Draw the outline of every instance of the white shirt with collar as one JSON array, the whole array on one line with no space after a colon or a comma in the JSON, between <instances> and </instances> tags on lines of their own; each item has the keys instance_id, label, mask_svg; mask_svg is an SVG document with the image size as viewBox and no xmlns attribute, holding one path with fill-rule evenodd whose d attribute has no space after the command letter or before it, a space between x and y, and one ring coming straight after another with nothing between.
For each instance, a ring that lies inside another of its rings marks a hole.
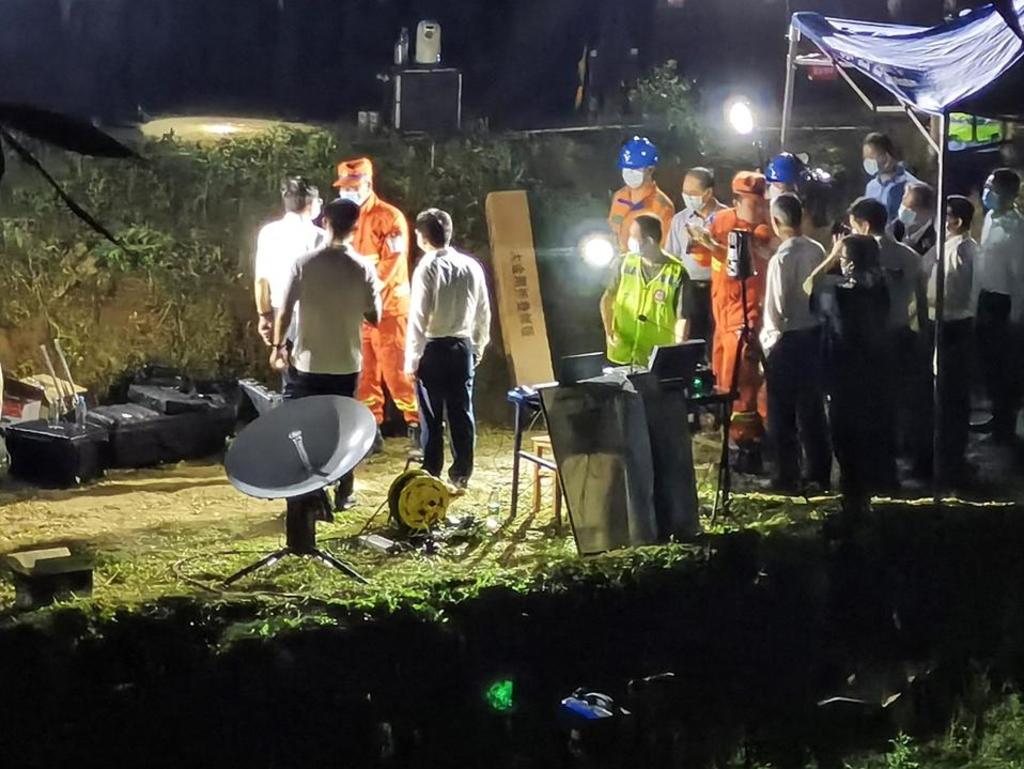
<instances>
[{"instance_id":1,"label":"white shirt with collar","mask_svg":"<svg viewBox=\"0 0 1024 769\"><path fill-rule=\"evenodd\" d=\"M945 245L945 299L943 316L946 321L966 320L974 317L974 306L973 289L975 266L979 251L979 244L968 234L947 238ZM927 295L929 308L929 318L935 320L936 314L937 248L933 247L925 257L925 268L928 273Z\"/></svg>"},{"instance_id":2,"label":"white shirt with collar","mask_svg":"<svg viewBox=\"0 0 1024 769\"><path fill-rule=\"evenodd\" d=\"M263 279L269 283L271 305L275 310L280 308L284 300L286 288L292 273L292 267L298 258L318 248L325 233L310 221L298 213L288 212L280 219L266 224L258 233L254 272L256 281Z\"/></svg>"},{"instance_id":3,"label":"white shirt with collar","mask_svg":"<svg viewBox=\"0 0 1024 769\"><path fill-rule=\"evenodd\" d=\"M665 249L668 253L679 259L685 267L691 280L704 282L711 281L711 265L703 266L697 263L690 252L690 236L686 226L691 225L706 226L711 217L717 212L728 208L716 199L713 199L710 211L706 217L703 212L692 208L685 208L674 216L671 222Z\"/></svg>"},{"instance_id":4,"label":"white shirt with collar","mask_svg":"<svg viewBox=\"0 0 1024 769\"><path fill-rule=\"evenodd\" d=\"M1021 298L1021 278L1024 273L1024 218L1014 207L1007 211L999 213L991 211L986 214L982 231L979 256L975 272L975 290L1010 295L1014 301ZM1020 302L1012 301L1015 313Z\"/></svg>"},{"instance_id":5,"label":"white shirt with collar","mask_svg":"<svg viewBox=\"0 0 1024 769\"><path fill-rule=\"evenodd\" d=\"M481 357L490 339L491 308L484 270L477 260L453 248L449 247L424 254L415 268L412 281L406 344L405 373L415 373L427 343L430 339L457 338L471 341L475 358Z\"/></svg>"},{"instance_id":6,"label":"white shirt with collar","mask_svg":"<svg viewBox=\"0 0 1024 769\"><path fill-rule=\"evenodd\" d=\"M811 311L810 300L803 287L805 281L826 257L823 247L814 240L802 235L787 239L778 248L769 262L767 270L762 331L760 337L762 348L767 355L785 332L814 328L820 324L819 318Z\"/></svg>"},{"instance_id":7,"label":"white shirt with collar","mask_svg":"<svg viewBox=\"0 0 1024 769\"><path fill-rule=\"evenodd\" d=\"M890 328L908 328L916 308L917 292L923 278L923 268L920 255L907 245L900 243L888 235L876 236L880 246L879 260L885 276L890 298L890 307L888 323Z\"/></svg>"}]
</instances>

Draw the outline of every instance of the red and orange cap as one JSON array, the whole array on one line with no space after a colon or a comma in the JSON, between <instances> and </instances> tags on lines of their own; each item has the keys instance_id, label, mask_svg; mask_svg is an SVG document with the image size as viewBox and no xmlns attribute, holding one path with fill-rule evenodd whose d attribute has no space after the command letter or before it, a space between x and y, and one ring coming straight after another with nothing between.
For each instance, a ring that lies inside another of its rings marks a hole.
<instances>
[{"instance_id":1,"label":"red and orange cap","mask_svg":"<svg viewBox=\"0 0 1024 769\"><path fill-rule=\"evenodd\" d=\"M337 179L332 186L338 188L355 187L365 179L372 180L373 176L373 165L370 159L364 157L342 161L337 166Z\"/></svg>"},{"instance_id":2,"label":"red and orange cap","mask_svg":"<svg viewBox=\"0 0 1024 769\"><path fill-rule=\"evenodd\" d=\"M751 195L759 197L764 197L766 190L766 179L764 175L760 173L748 171L741 171L734 176L732 183L732 192L737 195Z\"/></svg>"}]
</instances>

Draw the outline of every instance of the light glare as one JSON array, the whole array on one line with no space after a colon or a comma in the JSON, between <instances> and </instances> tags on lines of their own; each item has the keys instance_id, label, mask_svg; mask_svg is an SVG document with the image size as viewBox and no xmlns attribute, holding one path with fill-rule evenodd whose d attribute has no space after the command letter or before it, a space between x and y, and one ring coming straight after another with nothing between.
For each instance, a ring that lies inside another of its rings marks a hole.
<instances>
[{"instance_id":1,"label":"light glare","mask_svg":"<svg viewBox=\"0 0 1024 769\"><path fill-rule=\"evenodd\" d=\"M604 268L609 266L615 258L615 249L610 239L603 235L593 235L584 239L581 245L582 258L590 266L596 268Z\"/></svg>"},{"instance_id":2,"label":"light glare","mask_svg":"<svg viewBox=\"0 0 1024 769\"><path fill-rule=\"evenodd\" d=\"M735 132L741 135L748 135L754 131L754 115L749 103L741 99L737 99L729 106L727 114L729 123Z\"/></svg>"}]
</instances>

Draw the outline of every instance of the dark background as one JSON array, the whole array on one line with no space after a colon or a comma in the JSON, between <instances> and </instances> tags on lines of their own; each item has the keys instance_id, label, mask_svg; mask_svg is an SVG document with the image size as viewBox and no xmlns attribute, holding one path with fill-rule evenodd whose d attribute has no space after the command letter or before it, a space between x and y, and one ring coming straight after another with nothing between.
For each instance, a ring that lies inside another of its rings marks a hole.
<instances>
[{"instance_id":1,"label":"dark background","mask_svg":"<svg viewBox=\"0 0 1024 769\"><path fill-rule=\"evenodd\" d=\"M585 45L597 46L602 58L601 78L611 83L628 70L628 50L638 48L636 63L641 69L669 58L677 59L684 74L711 90L729 88L761 89L769 102L781 88L787 14L797 9L900 22L933 23L942 19L943 0L527 0L101 0L5 0L0 5L0 100L29 102L111 122L138 120L140 106L149 114L223 112L318 120L352 119L356 110L382 108L386 96L377 74L387 71L399 29L408 26L412 37L421 18L436 18L443 26L443 61L465 71L464 102L468 116L487 116L494 127L522 127L571 123L577 63Z\"/></svg>"}]
</instances>

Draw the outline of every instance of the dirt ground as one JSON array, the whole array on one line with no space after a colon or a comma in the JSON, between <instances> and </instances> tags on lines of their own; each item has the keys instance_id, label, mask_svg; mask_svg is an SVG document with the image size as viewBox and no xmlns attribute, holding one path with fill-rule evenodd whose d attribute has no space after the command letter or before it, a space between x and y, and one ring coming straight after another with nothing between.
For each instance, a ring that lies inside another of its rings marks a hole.
<instances>
[{"instance_id":1,"label":"dirt ground","mask_svg":"<svg viewBox=\"0 0 1024 769\"><path fill-rule=\"evenodd\" d=\"M391 557L354 545L350 540L363 530L389 535L385 502L390 484L405 468L406 441L390 439L383 454L368 459L357 472L356 491L359 504L329 524L318 524L318 540L373 581L367 588L305 559L290 558L240 582L230 594L219 589L220 578L284 544L283 503L249 498L229 485L219 460L134 471L111 471L103 481L76 490L54 491L21 486L10 480L0 488L0 553L59 544L95 555L94 603L106 608L136 605L164 596L193 595L230 598L270 595L327 599L344 594L346 600L366 598L368 602L397 602L450 577L455 580L512 580L532 578L541 567L577 555L568 525L555 527L550 481L544 481L539 513L533 515L532 472L524 466L517 519L510 520L512 432L486 429L480 434L476 472L468 494L452 503L449 520L471 516L475 522L462 540L446 543L436 556L413 552ZM0 609L9 607L14 598L11 584L0 580Z\"/></svg>"},{"instance_id":2,"label":"dirt ground","mask_svg":"<svg viewBox=\"0 0 1024 769\"><path fill-rule=\"evenodd\" d=\"M513 437L511 431L491 428L480 432L475 478L467 495L452 502L448 520L471 519L462 534L444 542L436 555L414 550L388 556L355 544L355 535L365 532L392 535L386 509L387 488L406 466L406 441L389 439L384 452L365 461L357 472L357 507L318 527L318 541L372 580L370 586L361 585L306 559L290 558L241 581L228 593L219 585L224 577L284 544L283 503L248 498L229 485L219 459L134 471L111 471L104 480L75 490L39 490L8 479L0 485L0 553L59 544L92 556L95 562L93 605L102 610L136 606L169 596L202 596L213 600L270 599L341 601L369 606L409 604L447 590L494 584L531 584L554 566L578 558L569 525L555 526L550 481L544 481L538 513L533 512L532 465L524 464L518 516L509 518ZM720 521L720 527L771 527L820 516L835 500L774 497L760 492L764 482L748 477L736 477L735 519ZM965 497L979 499L1019 498L1018 458L987 446L984 439L972 439L972 459L985 468L981 487ZM695 437L698 491L705 512L713 499L718 454L717 435L705 433ZM0 612L14 604L13 585L0 577ZM910 486L904 497L929 497L926 488ZM1002 495L991 490L1002 485Z\"/></svg>"}]
</instances>

